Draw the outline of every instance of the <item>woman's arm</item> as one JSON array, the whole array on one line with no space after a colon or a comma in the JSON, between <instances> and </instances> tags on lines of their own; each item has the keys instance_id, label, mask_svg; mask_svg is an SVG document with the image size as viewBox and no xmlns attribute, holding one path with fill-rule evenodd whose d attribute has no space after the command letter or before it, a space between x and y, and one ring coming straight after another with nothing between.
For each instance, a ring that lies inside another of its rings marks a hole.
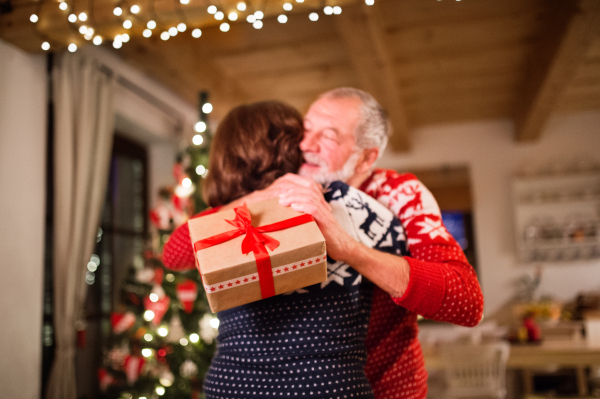
<instances>
[{"instance_id":1,"label":"woman's arm","mask_svg":"<svg viewBox=\"0 0 600 399\"><path fill-rule=\"evenodd\" d=\"M177 271L189 270L195 268L195 256L191 242L188 223L184 223L176 229L170 236L163 248L162 261L166 268ZM220 206L214 208L208 209L192 217L194 218L204 216L221 210Z\"/></svg>"}]
</instances>

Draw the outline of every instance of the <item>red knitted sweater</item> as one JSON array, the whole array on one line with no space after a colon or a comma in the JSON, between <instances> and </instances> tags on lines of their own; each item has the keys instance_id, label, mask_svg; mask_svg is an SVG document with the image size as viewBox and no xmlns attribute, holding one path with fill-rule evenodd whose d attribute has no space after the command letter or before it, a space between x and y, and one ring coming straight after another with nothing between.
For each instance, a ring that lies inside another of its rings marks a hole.
<instances>
[{"instance_id":1,"label":"red knitted sweater","mask_svg":"<svg viewBox=\"0 0 600 399\"><path fill-rule=\"evenodd\" d=\"M394 298L375 286L370 321L366 343L368 355L365 370L376 397L381 399L396 398L425 399L427 390L427 378L422 351L418 339L417 313L429 319L473 327L481 321L483 310L483 296L473 268L469 265L459 245L450 235L442 223L440 210L433 196L414 175L378 169L359 188L386 206L397 215L405 229L411 257L405 257L410 266L410 277L407 290L401 298ZM166 267L177 270L195 268L194 255L190 240L188 226L184 224L174 231L164 248L163 261Z\"/></svg>"}]
</instances>

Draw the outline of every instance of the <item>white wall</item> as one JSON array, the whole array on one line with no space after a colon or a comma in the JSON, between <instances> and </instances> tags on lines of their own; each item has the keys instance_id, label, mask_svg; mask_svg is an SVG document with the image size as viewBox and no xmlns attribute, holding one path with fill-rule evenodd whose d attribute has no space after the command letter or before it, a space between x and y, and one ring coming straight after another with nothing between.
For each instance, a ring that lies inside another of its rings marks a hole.
<instances>
[{"instance_id":1,"label":"white wall","mask_svg":"<svg viewBox=\"0 0 600 399\"><path fill-rule=\"evenodd\" d=\"M0 40L0 123L0 314L2 318L0 332L0 398L38 399L40 395L41 359L41 337L43 280L46 150L46 90L45 57L29 55Z\"/></svg>"},{"instance_id":2,"label":"white wall","mask_svg":"<svg viewBox=\"0 0 600 399\"><path fill-rule=\"evenodd\" d=\"M44 56L32 56L0 40L0 146L0 266L2 274L0 281L0 314L3 318L0 333L0 398L38 399L41 391L41 338L43 287L46 151L46 60ZM148 146L150 177L150 200L152 204L159 186L173 183L171 169L179 142L191 138L193 124L197 117L195 107L187 104L169 90L127 65L111 53L89 47L83 53L95 56L116 73L134 83L180 112L184 119L184 135L178 137L174 132L174 119L121 86L116 86L116 130Z\"/></svg>"},{"instance_id":3,"label":"white wall","mask_svg":"<svg viewBox=\"0 0 600 399\"><path fill-rule=\"evenodd\" d=\"M115 110L116 114L115 129L119 133L146 146L148 150L149 176L149 205L153 206L156 200L158 191L162 186L174 184L174 178L172 174L172 168L178 148L182 145L190 142L193 135L193 126L198 117L197 109L168 89L125 63L113 53L101 48L90 46L83 48L83 53L96 58L104 65L111 69L115 74L124 78L138 86L176 111L178 115L173 115L152 104L121 85L116 84L115 101ZM176 125L179 118L183 119L183 130L179 135L176 131Z\"/></svg>"},{"instance_id":4,"label":"white wall","mask_svg":"<svg viewBox=\"0 0 600 399\"><path fill-rule=\"evenodd\" d=\"M481 284L485 299L485 312L490 315L513 296L514 292L512 282L524 273L533 273L532 266L518 264L514 237L513 210L511 199L512 180L519 171L556 163L566 164L580 160L594 160L600 163L600 111L552 118L539 141L531 144L516 143L513 139L513 125L507 121L495 121L424 127L415 131L412 139L413 147L408 154L396 154L386 153L380 162L379 166L398 170L436 168L446 165L466 165L470 167L472 192L474 204L474 225ZM539 292L549 294L564 300L572 299L581 290L600 289L600 259L557 264L546 263Z\"/></svg>"}]
</instances>

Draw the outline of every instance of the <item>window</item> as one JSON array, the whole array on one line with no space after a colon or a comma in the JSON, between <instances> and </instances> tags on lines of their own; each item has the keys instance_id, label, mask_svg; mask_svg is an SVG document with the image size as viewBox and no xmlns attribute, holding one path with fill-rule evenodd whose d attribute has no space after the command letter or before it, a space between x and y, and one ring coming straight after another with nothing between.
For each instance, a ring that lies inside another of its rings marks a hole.
<instances>
[{"instance_id":1,"label":"window","mask_svg":"<svg viewBox=\"0 0 600 399\"><path fill-rule=\"evenodd\" d=\"M89 267L86 281L89 285L85 309L86 345L78 351L77 359L78 397L96 397L98 393L97 370L102 365L103 350L111 333L110 317L112 312L119 311L123 283L129 270L132 265L143 265L143 253L147 232L147 153L144 147L116 134L114 142L105 204L98 233L95 254L100 261L96 269L93 265Z\"/></svg>"}]
</instances>

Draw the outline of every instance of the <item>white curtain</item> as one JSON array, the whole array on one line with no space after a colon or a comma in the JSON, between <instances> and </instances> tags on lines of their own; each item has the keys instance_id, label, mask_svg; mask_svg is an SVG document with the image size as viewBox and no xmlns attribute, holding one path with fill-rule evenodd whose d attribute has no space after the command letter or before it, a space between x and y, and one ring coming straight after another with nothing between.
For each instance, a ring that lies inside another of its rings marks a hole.
<instances>
[{"instance_id":1,"label":"white curtain","mask_svg":"<svg viewBox=\"0 0 600 399\"><path fill-rule=\"evenodd\" d=\"M109 168L114 126L113 93L113 80L99 69L97 62L77 54L63 54L54 67L52 76L55 117L54 142L54 219L53 242L54 316L56 349L47 392L47 399L76 399L76 379L75 364L76 342L76 322L81 319L87 288L85 281L87 266L95 245L100 216L103 206Z\"/></svg>"}]
</instances>

